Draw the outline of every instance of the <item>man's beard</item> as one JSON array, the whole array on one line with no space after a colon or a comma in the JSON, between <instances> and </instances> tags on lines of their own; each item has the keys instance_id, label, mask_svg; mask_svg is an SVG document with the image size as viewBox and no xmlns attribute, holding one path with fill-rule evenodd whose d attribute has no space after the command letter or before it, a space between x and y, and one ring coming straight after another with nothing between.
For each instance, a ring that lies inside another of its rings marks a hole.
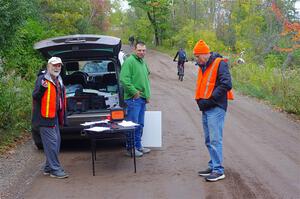
<instances>
[{"instance_id":1,"label":"man's beard","mask_svg":"<svg viewBox=\"0 0 300 199\"><path fill-rule=\"evenodd\" d=\"M55 77L58 77L60 73L60 71L49 70L51 71L49 71L50 75L51 75Z\"/></svg>"}]
</instances>

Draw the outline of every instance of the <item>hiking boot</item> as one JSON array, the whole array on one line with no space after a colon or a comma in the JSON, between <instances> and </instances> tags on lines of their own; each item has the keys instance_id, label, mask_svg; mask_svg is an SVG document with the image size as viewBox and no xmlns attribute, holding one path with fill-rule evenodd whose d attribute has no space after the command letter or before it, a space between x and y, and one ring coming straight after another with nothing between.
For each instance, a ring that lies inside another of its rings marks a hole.
<instances>
[{"instance_id":1,"label":"hiking boot","mask_svg":"<svg viewBox=\"0 0 300 199\"><path fill-rule=\"evenodd\" d=\"M69 177L70 176L63 171L61 170L57 171L53 171L50 173L50 177L61 179Z\"/></svg>"},{"instance_id":2,"label":"hiking boot","mask_svg":"<svg viewBox=\"0 0 300 199\"><path fill-rule=\"evenodd\" d=\"M225 178L225 174L221 174L214 172L212 173L204 179L206 179L206 181L214 182Z\"/></svg>"},{"instance_id":3,"label":"hiking boot","mask_svg":"<svg viewBox=\"0 0 300 199\"><path fill-rule=\"evenodd\" d=\"M140 150L135 149L135 156L138 157L142 157L143 156L143 152L139 151ZM131 157L131 150L127 150L126 155L130 157ZM132 156L133 158L133 153Z\"/></svg>"},{"instance_id":4,"label":"hiking boot","mask_svg":"<svg viewBox=\"0 0 300 199\"><path fill-rule=\"evenodd\" d=\"M144 154L149 153L150 153L151 149L143 147L141 149L137 149Z\"/></svg>"},{"instance_id":5,"label":"hiking boot","mask_svg":"<svg viewBox=\"0 0 300 199\"><path fill-rule=\"evenodd\" d=\"M207 169L203 171L199 171L198 174L199 176L206 177L210 175L212 171L212 169L208 168Z\"/></svg>"}]
</instances>

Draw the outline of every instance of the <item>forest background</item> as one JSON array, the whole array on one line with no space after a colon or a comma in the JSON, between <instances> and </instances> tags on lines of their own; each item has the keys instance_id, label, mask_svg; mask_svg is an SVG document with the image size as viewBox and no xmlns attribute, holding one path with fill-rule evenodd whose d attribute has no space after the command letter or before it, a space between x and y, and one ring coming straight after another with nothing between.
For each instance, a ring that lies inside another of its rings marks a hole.
<instances>
[{"instance_id":1,"label":"forest background","mask_svg":"<svg viewBox=\"0 0 300 199\"><path fill-rule=\"evenodd\" d=\"M0 0L0 153L16 143L19 138L30 134L31 108L31 95L37 72L46 62L33 48L34 43L47 38L72 34L100 34L116 36L122 39L123 44L127 44L130 34L147 43L148 48L156 49L174 56L178 48L182 47L187 51L189 59L192 60L192 49L194 45L200 38L205 40L213 51L217 51L229 59L234 82L234 89L239 92L262 99L283 111L300 117L300 16L295 7L296 0L131 0L125 1L107 0ZM244 64L236 63L239 58L245 60Z\"/></svg>"}]
</instances>

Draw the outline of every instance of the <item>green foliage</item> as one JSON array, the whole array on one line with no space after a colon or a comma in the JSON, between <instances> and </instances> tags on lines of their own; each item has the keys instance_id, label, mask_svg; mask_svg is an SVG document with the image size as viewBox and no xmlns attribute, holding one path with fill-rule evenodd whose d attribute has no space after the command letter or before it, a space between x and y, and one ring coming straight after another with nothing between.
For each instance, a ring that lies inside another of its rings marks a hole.
<instances>
[{"instance_id":1,"label":"green foliage","mask_svg":"<svg viewBox=\"0 0 300 199\"><path fill-rule=\"evenodd\" d=\"M57 35L82 34L92 33L97 34L101 33L107 30L110 24L108 19L110 11L110 1L88 0L90 1L82 0L70 0L66 1L56 0L39 0L40 10L42 21L45 21L48 25L49 29L55 31Z\"/></svg>"},{"instance_id":2,"label":"green foliage","mask_svg":"<svg viewBox=\"0 0 300 199\"><path fill-rule=\"evenodd\" d=\"M269 54L265 59L264 64L265 62L265 67L268 68L280 68L283 63L283 59L278 55L274 54Z\"/></svg>"},{"instance_id":3,"label":"green foliage","mask_svg":"<svg viewBox=\"0 0 300 199\"><path fill-rule=\"evenodd\" d=\"M144 41L151 41L152 36L153 34L153 30L152 30L150 22L144 17L141 18L137 20L137 24L135 24L136 33L135 38Z\"/></svg>"},{"instance_id":4,"label":"green foliage","mask_svg":"<svg viewBox=\"0 0 300 199\"><path fill-rule=\"evenodd\" d=\"M45 32L45 26L36 21L32 19L28 19L26 23L17 30L15 34L17 36L11 40L11 44L12 44L10 48L6 48L4 52L6 62L5 63L5 67L6 71L14 70L15 72L28 80L30 80L34 78L37 71L42 64L42 60L37 53L33 48L34 43L55 33L52 32Z\"/></svg>"},{"instance_id":5,"label":"green foliage","mask_svg":"<svg viewBox=\"0 0 300 199\"><path fill-rule=\"evenodd\" d=\"M170 5L171 1L169 0L128 0L129 4L130 5L136 8L138 8L144 10L150 22L153 29L154 34L155 38L154 43L155 41L155 45L160 45L162 44L162 40L165 36L165 32L169 26L167 22L169 14Z\"/></svg>"},{"instance_id":6,"label":"green foliage","mask_svg":"<svg viewBox=\"0 0 300 199\"><path fill-rule=\"evenodd\" d=\"M57 35L63 35L81 33L85 33L90 27L92 23L92 17L94 17L90 15L96 14L93 9L92 3L88 3L84 0L70 0L66 1L56 0L39 0L40 2L42 15L44 19L48 24L50 29L51 29L57 33Z\"/></svg>"},{"instance_id":7,"label":"green foliage","mask_svg":"<svg viewBox=\"0 0 300 199\"><path fill-rule=\"evenodd\" d=\"M31 101L32 83L29 82L23 79L14 72L10 72L9 74L5 74L2 69L0 72L0 97L1 95L0 102L1 106L0 107L0 147L3 142L8 143L14 139L14 137L18 137L21 133L25 131L29 131L31 110Z\"/></svg>"},{"instance_id":8,"label":"green foliage","mask_svg":"<svg viewBox=\"0 0 300 199\"><path fill-rule=\"evenodd\" d=\"M298 48L298 49L294 51L293 55L294 55L292 64L291 68L294 69L299 68L300 64L300 48Z\"/></svg>"},{"instance_id":9,"label":"green foliage","mask_svg":"<svg viewBox=\"0 0 300 199\"><path fill-rule=\"evenodd\" d=\"M207 30L198 31L197 26L195 29L194 24L195 23L191 20L187 22L185 26L178 30L177 34L176 34L172 37L170 39L166 40L165 46L171 48L175 46L176 51L177 49L181 47L185 48L187 53L188 53L189 57L192 57L193 48L196 42L200 39L204 40L209 45L211 50L216 52L220 52L225 51L225 45L217 39L215 32Z\"/></svg>"},{"instance_id":10,"label":"green foliage","mask_svg":"<svg viewBox=\"0 0 300 199\"><path fill-rule=\"evenodd\" d=\"M14 34L17 28L26 20L27 16L35 14L34 13L34 9L30 9L30 7L34 8L34 6L35 0L20 0L16 1L6 0L1 0L0 5L0 20L1 18L0 27L0 46L4 46L8 45L7 41L14 36Z\"/></svg>"},{"instance_id":11,"label":"green foliage","mask_svg":"<svg viewBox=\"0 0 300 199\"><path fill-rule=\"evenodd\" d=\"M300 115L300 106L299 102L300 98L300 89L299 85L300 77L300 69L282 73L282 71L277 68L267 67L260 67L255 64L244 64L232 68L232 73L234 81L234 88L241 91L243 93L262 99L266 100L288 112Z\"/></svg>"}]
</instances>

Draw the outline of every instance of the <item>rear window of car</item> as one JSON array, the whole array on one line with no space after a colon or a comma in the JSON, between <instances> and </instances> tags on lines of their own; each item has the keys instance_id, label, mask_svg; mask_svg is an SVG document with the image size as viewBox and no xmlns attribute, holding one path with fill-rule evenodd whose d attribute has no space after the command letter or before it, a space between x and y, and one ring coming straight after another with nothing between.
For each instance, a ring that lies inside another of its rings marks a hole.
<instances>
[{"instance_id":1,"label":"rear window of car","mask_svg":"<svg viewBox=\"0 0 300 199\"><path fill-rule=\"evenodd\" d=\"M66 72L67 75L71 74L76 71L81 71L92 75L93 74L103 74L115 72L115 70L114 63L110 60L100 60L96 61L78 61L76 64L72 63L78 67L72 67L68 68L68 66Z\"/></svg>"}]
</instances>

